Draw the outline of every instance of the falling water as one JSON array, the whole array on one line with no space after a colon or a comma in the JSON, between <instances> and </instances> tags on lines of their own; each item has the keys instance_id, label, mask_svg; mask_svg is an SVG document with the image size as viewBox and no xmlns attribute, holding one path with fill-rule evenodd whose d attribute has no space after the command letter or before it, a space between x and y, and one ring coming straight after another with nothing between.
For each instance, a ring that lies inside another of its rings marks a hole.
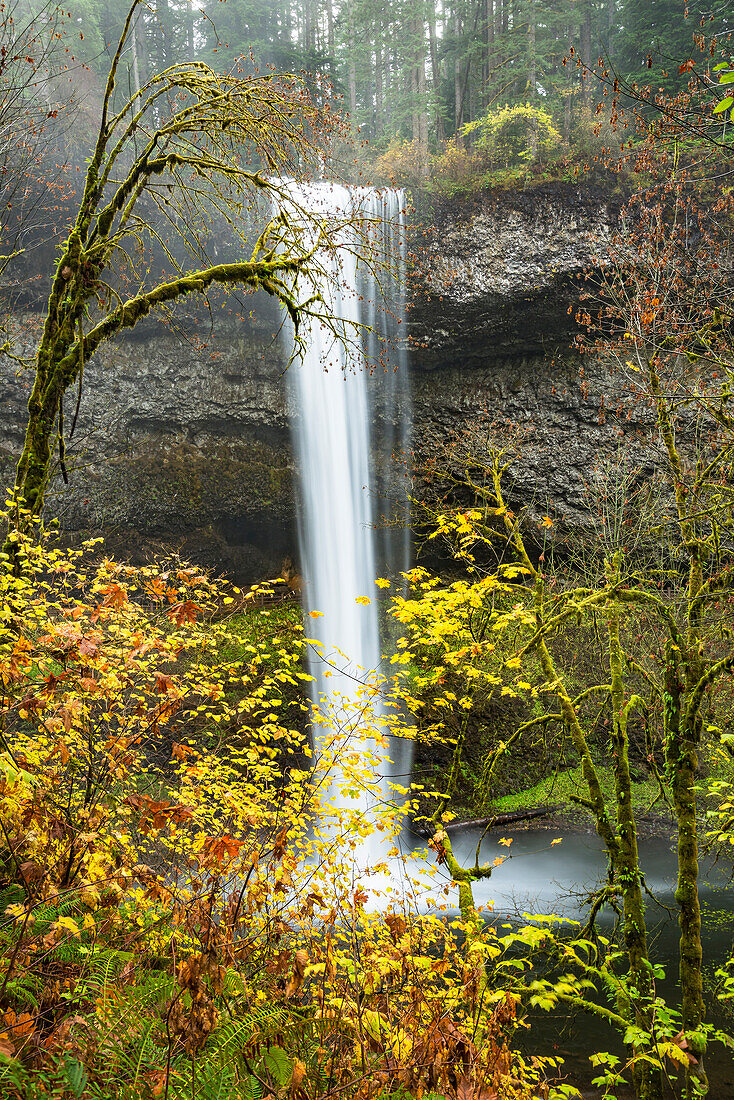
<instances>
[{"instance_id":1,"label":"falling water","mask_svg":"<svg viewBox=\"0 0 734 1100\"><path fill-rule=\"evenodd\" d=\"M378 682L382 649L378 617L376 577L398 574L407 567L408 537L405 496L392 454L405 450L407 423L405 352L397 336L404 306L405 233L403 192L345 188L334 184L292 185L294 200L311 211L342 218L347 210L359 210L368 220L370 241L380 260L379 282L371 265L356 257L353 231L342 229L338 253L323 256L324 271L317 287L327 312L343 321L343 336L337 339L332 327L311 319L302 333L306 351L288 370L294 411L293 426L300 479L299 532L307 633L320 644L311 662L314 704L346 737L345 751L367 758L373 778L359 795L344 792L345 777L338 765L331 772L330 800L372 817L377 804L393 800L394 783L409 783L410 753L392 737L387 751L376 752L368 733L385 722L380 696L367 696L363 685ZM378 848L368 842L362 856L367 864L378 857ZM389 526L379 522L386 512L392 517ZM371 717L362 721L368 697Z\"/></svg>"}]
</instances>

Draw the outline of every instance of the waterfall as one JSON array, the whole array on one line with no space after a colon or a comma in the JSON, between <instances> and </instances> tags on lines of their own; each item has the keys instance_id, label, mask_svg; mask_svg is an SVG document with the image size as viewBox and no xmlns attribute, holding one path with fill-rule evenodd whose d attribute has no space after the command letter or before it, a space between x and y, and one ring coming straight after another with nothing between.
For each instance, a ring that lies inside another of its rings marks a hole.
<instances>
[{"instance_id":1,"label":"waterfall","mask_svg":"<svg viewBox=\"0 0 734 1100\"><path fill-rule=\"evenodd\" d=\"M372 733L383 731L386 716L379 694L369 694L363 686L380 680L382 646L375 579L407 569L409 538L405 490L393 454L405 450L408 426L406 352L400 334L404 308L405 236L404 194L396 190L349 189L333 184L291 184L291 194L300 207L337 219L350 210L365 215L369 242L379 261L379 274L355 253L360 240L349 226L338 229L339 249L325 254L318 284L298 289L319 291L327 314L342 320L342 336L317 319L307 319L301 332L305 350L287 371L294 412L292 423L299 474L299 544L304 585L306 634L317 643L310 664L315 721L314 734L317 753L339 727L342 753L363 764L366 780L358 794L338 761L330 776L329 801L373 820L381 805L394 802L394 784L409 785L410 745L389 737L387 750L377 751ZM360 856L368 864L381 856L380 846L368 841ZM379 524L382 514L391 514L391 525ZM328 719L331 728L319 724L320 716ZM366 704L372 715L364 720Z\"/></svg>"}]
</instances>

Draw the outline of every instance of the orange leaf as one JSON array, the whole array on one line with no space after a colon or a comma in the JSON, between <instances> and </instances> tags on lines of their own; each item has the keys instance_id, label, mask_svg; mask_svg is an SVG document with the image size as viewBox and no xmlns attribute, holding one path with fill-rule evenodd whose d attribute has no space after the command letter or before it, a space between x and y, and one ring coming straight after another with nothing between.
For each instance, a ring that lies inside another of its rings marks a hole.
<instances>
[{"instance_id":1,"label":"orange leaf","mask_svg":"<svg viewBox=\"0 0 734 1100\"><path fill-rule=\"evenodd\" d=\"M282 860L286 852L287 827L285 825L276 836L273 851L273 858L278 861Z\"/></svg>"},{"instance_id":2,"label":"orange leaf","mask_svg":"<svg viewBox=\"0 0 734 1100\"><path fill-rule=\"evenodd\" d=\"M175 685L171 676L156 672L155 674L155 692L161 694L175 691Z\"/></svg>"},{"instance_id":3,"label":"orange leaf","mask_svg":"<svg viewBox=\"0 0 734 1100\"><path fill-rule=\"evenodd\" d=\"M30 1033L34 1030L34 1020L28 1012L24 1012L17 1016L15 1011L11 1009L6 1011L3 1018L14 1039L21 1037Z\"/></svg>"}]
</instances>

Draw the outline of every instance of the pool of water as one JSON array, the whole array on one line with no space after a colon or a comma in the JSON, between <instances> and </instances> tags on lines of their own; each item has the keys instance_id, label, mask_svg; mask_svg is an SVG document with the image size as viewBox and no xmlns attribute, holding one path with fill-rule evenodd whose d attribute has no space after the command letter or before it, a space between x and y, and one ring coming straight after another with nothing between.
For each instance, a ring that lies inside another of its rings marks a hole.
<instances>
[{"instance_id":1,"label":"pool of water","mask_svg":"<svg viewBox=\"0 0 734 1100\"><path fill-rule=\"evenodd\" d=\"M539 828L494 831L482 841L480 863L490 863L499 856L505 861L494 869L490 878L474 884L475 903L500 918L520 920L524 913L555 913L570 919L583 920L589 893L605 879L607 862L603 844L595 833L572 832ZM655 837L640 840L640 860L647 885L658 903L647 900L647 918L653 957L666 969L666 979L658 988L674 1005L679 934L674 896L677 867L675 848L668 838ZM619 1050L618 1037L602 1023L580 1015L570 1020L542 1015L533 1024L534 1052L562 1055L573 1080L590 1097L599 1095L589 1084L594 1075L587 1058L595 1049ZM717 861L704 855L701 860L700 891L703 914L704 967L711 973L730 954L734 940L734 894L731 862ZM734 1061L730 1052L717 1045L706 1057L712 1100L734 1100ZM472 865L481 831L466 829L452 833L453 852L462 865ZM726 1015L712 994L708 995L708 1018L726 1030L734 1027L734 1019ZM404 846L418 856L426 841L414 835L403 837ZM603 911L598 923L601 929L610 929L615 915ZM501 839L513 841L509 846L500 843Z\"/></svg>"}]
</instances>

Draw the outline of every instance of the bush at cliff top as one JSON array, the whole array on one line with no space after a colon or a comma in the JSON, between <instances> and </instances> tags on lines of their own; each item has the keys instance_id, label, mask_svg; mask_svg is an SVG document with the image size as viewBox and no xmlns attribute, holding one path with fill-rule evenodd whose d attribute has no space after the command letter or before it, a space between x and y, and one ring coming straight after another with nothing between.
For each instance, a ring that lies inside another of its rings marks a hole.
<instances>
[{"instance_id":1,"label":"bush at cliff top","mask_svg":"<svg viewBox=\"0 0 734 1100\"><path fill-rule=\"evenodd\" d=\"M484 182L483 159L480 155L466 148L459 137L455 135L445 143L444 151L431 159L431 181L437 190L448 193L480 186Z\"/></svg>"},{"instance_id":2,"label":"bush at cliff top","mask_svg":"<svg viewBox=\"0 0 734 1100\"><path fill-rule=\"evenodd\" d=\"M516 104L502 107L488 112L480 118L464 126L462 132L473 136L478 150L484 153L492 163L508 165L546 159L561 145L562 139L553 122L551 115L544 109L528 104ZM535 135L535 149L533 149L533 135Z\"/></svg>"},{"instance_id":3,"label":"bush at cliff top","mask_svg":"<svg viewBox=\"0 0 734 1100\"><path fill-rule=\"evenodd\" d=\"M429 165L432 158L426 147L421 145L417 140L409 141L395 138L390 143L387 149L377 160L374 167L377 182L403 186L414 186L419 187L423 185L429 173Z\"/></svg>"}]
</instances>

